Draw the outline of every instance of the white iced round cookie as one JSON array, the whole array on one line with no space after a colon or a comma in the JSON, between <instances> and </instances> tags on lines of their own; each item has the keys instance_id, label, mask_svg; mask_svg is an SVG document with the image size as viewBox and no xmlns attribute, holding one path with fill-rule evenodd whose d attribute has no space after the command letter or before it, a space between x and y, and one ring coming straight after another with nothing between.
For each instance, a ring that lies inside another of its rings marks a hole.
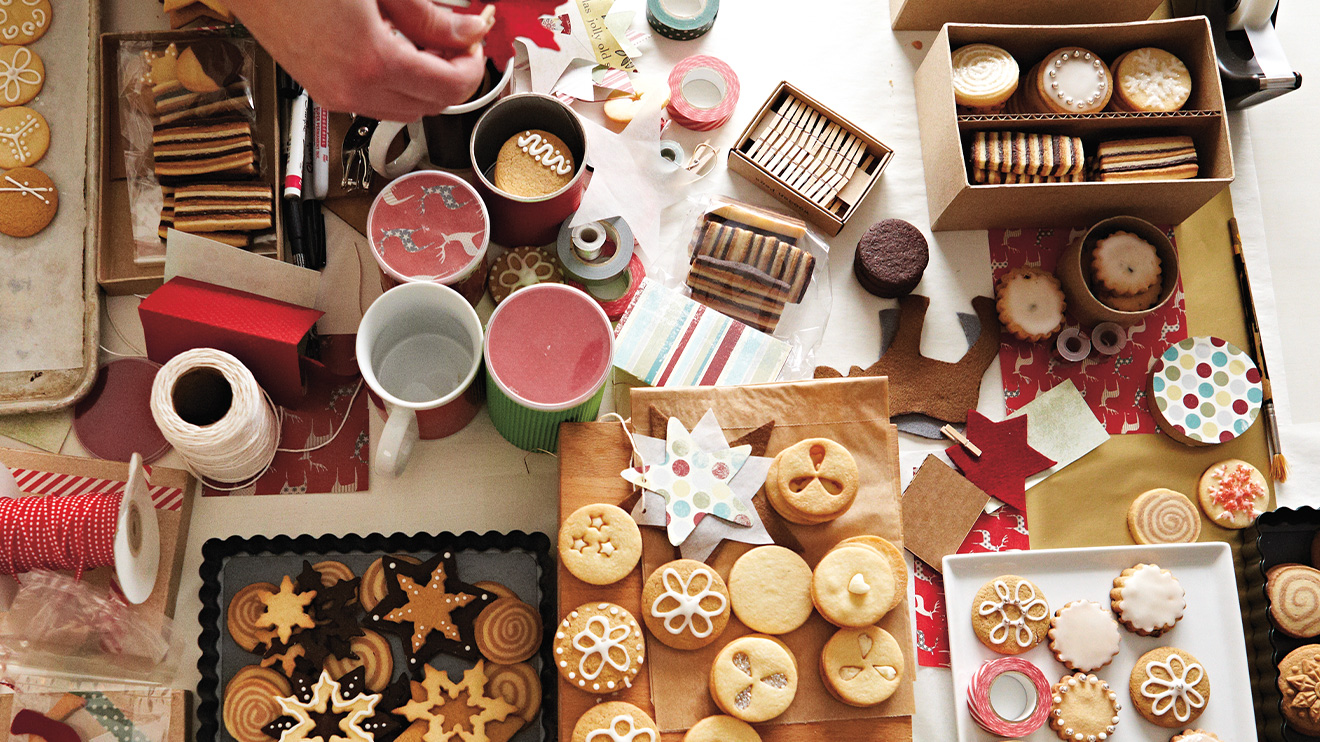
<instances>
[{"instance_id":1,"label":"white iced round cookie","mask_svg":"<svg viewBox=\"0 0 1320 742\"><path fill-rule=\"evenodd\" d=\"M1162 112L1177 111L1185 105L1191 94L1193 84L1190 72L1184 63L1172 54L1159 48L1147 47L1125 52L1114 63L1113 73L1116 79L1114 103L1117 108L1132 111L1157 111Z\"/></svg>"},{"instance_id":2,"label":"white iced round cookie","mask_svg":"<svg viewBox=\"0 0 1320 742\"><path fill-rule=\"evenodd\" d=\"M41 38L49 28L52 18L52 8L49 0L0 0L0 43L9 44L26 45Z\"/></svg>"},{"instance_id":3,"label":"white iced round cookie","mask_svg":"<svg viewBox=\"0 0 1320 742\"><path fill-rule=\"evenodd\" d=\"M1038 268L1025 267L1012 270L1001 277L996 290L996 306L1001 321L1006 329L1021 340L1034 342L1046 339L1062 328L1065 320L1066 299L1057 277Z\"/></svg>"},{"instance_id":4,"label":"white iced round cookie","mask_svg":"<svg viewBox=\"0 0 1320 742\"><path fill-rule=\"evenodd\" d=\"M727 625L730 613L730 603L728 590L722 578L713 569L696 560L677 560L658 567L644 583L642 593L642 614L644 622L652 635L665 645L682 650L698 649L717 640Z\"/></svg>"},{"instance_id":5,"label":"white iced round cookie","mask_svg":"<svg viewBox=\"0 0 1320 742\"><path fill-rule=\"evenodd\" d=\"M641 628L629 611L613 603L587 603L570 612L559 625L554 638L553 653L555 664L562 677L578 689L597 694L608 694L632 685L632 680L638 675L645 658L645 643Z\"/></svg>"},{"instance_id":6,"label":"white iced round cookie","mask_svg":"<svg viewBox=\"0 0 1320 742\"><path fill-rule=\"evenodd\" d=\"M1143 636L1158 636L1170 629L1180 620L1186 609L1185 591L1172 573L1153 564L1139 564L1122 572L1115 580L1111 594L1111 606L1118 619L1128 630Z\"/></svg>"},{"instance_id":7,"label":"white iced round cookie","mask_svg":"<svg viewBox=\"0 0 1320 742\"><path fill-rule=\"evenodd\" d=\"M1037 83L1037 91L1046 104L1058 113L1088 113L1102 111L1110 100L1113 86L1111 73L1101 58L1089 50L1077 47L1066 47L1054 51L1041 62Z\"/></svg>"},{"instance_id":8,"label":"white iced round cookie","mask_svg":"<svg viewBox=\"0 0 1320 742\"><path fill-rule=\"evenodd\" d=\"M0 106L12 106L25 104L33 99L41 90L44 84L45 70L42 58L28 47L6 45L0 47Z\"/></svg>"},{"instance_id":9,"label":"white iced round cookie","mask_svg":"<svg viewBox=\"0 0 1320 742\"><path fill-rule=\"evenodd\" d=\"M1091 672L1104 667L1117 655L1121 646L1121 631L1110 610L1093 601L1074 601L1064 605L1053 616L1048 634L1050 648L1059 662L1074 671Z\"/></svg>"},{"instance_id":10,"label":"white iced round cookie","mask_svg":"<svg viewBox=\"0 0 1320 742\"><path fill-rule=\"evenodd\" d=\"M1020 75L1018 63L1005 49L989 44L977 43L961 47L952 53L953 86L956 104L973 108L988 108L1004 103L1016 90Z\"/></svg>"}]
</instances>

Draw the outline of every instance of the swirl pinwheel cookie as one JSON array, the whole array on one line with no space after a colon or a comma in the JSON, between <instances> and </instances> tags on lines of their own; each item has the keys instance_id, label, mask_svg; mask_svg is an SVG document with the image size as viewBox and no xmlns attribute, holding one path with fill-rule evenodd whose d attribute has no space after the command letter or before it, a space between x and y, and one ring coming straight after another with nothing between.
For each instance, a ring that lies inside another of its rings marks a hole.
<instances>
[{"instance_id":1,"label":"swirl pinwheel cookie","mask_svg":"<svg viewBox=\"0 0 1320 742\"><path fill-rule=\"evenodd\" d=\"M277 699L290 694L291 688L289 681L277 671L253 665L240 668L225 687L222 697L223 705L222 716L225 729L238 742L269 742L269 738L261 729L282 715L282 711Z\"/></svg>"},{"instance_id":2,"label":"swirl pinwheel cookie","mask_svg":"<svg viewBox=\"0 0 1320 742\"><path fill-rule=\"evenodd\" d=\"M952 53L952 81L956 104L972 113L995 113L1002 110L1004 105L1017 89L1020 74L1018 63L1010 53L1000 47L989 44L979 43L961 47Z\"/></svg>"},{"instance_id":3,"label":"swirl pinwheel cookie","mask_svg":"<svg viewBox=\"0 0 1320 742\"><path fill-rule=\"evenodd\" d=\"M1207 706L1210 696L1210 681L1204 666L1192 655L1184 650L1168 647L1161 647L1148 652L1139 659L1131 672L1129 689L1135 710L1152 723L1169 728L1182 728L1197 719Z\"/></svg>"},{"instance_id":4,"label":"swirl pinwheel cookie","mask_svg":"<svg viewBox=\"0 0 1320 742\"><path fill-rule=\"evenodd\" d=\"M1320 570L1297 564L1275 566L1267 572L1267 595L1270 601L1270 617L1276 627L1289 636L1305 639L1320 636Z\"/></svg>"},{"instance_id":5,"label":"swirl pinwheel cookie","mask_svg":"<svg viewBox=\"0 0 1320 742\"><path fill-rule=\"evenodd\" d=\"M645 661L645 641L640 627L631 613L615 603L585 603L569 613L561 623L555 635L553 658L559 673L574 686L591 693L606 694L631 686Z\"/></svg>"},{"instance_id":6,"label":"swirl pinwheel cookie","mask_svg":"<svg viewBox=\"0 0 1320 742\"><path fill-rule=\"evenodd\" d=\"M1139 544L1191 543L1198 539L1201 529L1200 512L1190 499L1180 493L1167 489L1160 488L1145 492L1134 500L1129 509L1127 520L1128 530L1134 541Z\"/></svg>"},{"instance_id":7,"label":"swirl pinwheel cookie","mask_svg":"<svg viewBox=\"0 0 1320 742\"><path fill-rule=\"evenodd\" d=\"M517 598L497 598L478 615L474 625L475 640L482 655L493 662L503 665L515 664L530 659L540 647L542 636L542 622L539 612L533 607Z\"/></svg>"},{"instance_id":8,"label":"swirl pinwheel cookie","mask_svg":"<svg viewBox=\"0 0 1320 742\"><path fill-rule=\"evenodd\" d=\"M643 588L642 597L643 620L653 636L665 645L683 650L698 649L718 639L727 625L730 613L729 592L722 578L711 568L700 562L692 560L678 560L661 566L650 575Z\"/></svg>"},{"instance_id":9,"label":"swirl pinwheel cookie","mask_svg":"<svg viewBox=\"0 0 1320 742\"><path fill-rule=\"evenodd\" d=\"M273 583L257 582L243 587L231 598L226 611L226 626L231 636L240 647L249 652L255 652L260 645L269 641L273 634L272 630L261 627L262 616L265 611L265 597L276 593L278 589Z\"/></svg>"},{"instance_id":10,"label":"swirl pinwheel cookie","mask_svg":"<svg viewBox=\"0 0 1320 742\"><path fill-rule=\"evenodd\" d=\"M1124 571L1115 579L1110 593L1112 609L1121 624L1130 631L1142 636L1158 636L1171 629L1182 617L1186 609L1185 591L1171 572L1153 564L1139 564Z\"/></svg>"},{"instance_id":11,"label":"swirl pinwheel cookie","mask_svg":"<svg viewBox=\"0 0 1320 742\"><path fill-rule=\"evenodd\" d=\"M1034 583L1015 575L1003 575L988 582L978 591L972 602L972 625L977 638L990 649L1001 654L1014 655L1028 651L1044 639L1050 626L1050 612L1048 604L1040 590Z\"/></svg>"}]
</instances>

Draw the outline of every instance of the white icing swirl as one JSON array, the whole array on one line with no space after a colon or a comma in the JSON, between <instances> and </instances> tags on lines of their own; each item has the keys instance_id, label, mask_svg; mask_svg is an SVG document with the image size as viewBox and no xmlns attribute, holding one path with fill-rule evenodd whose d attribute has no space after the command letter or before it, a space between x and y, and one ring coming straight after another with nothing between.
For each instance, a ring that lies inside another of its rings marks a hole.
<instances>
[{"instance_id":1,"label":"white icing swirl","mask_svg":"<svg viewBox=\"0 0 1320 742\"><path fill-rule=\"evenodd\" d=\"M672 567L666 567L662 573L662 584L666 590L653 601L650 611L653 617L663 620L665 629L674 635L679 635L688 629L697 639L703 639L713 634L714 626L712 619L722 614L727 606L727 600L723 594L712 589L715 578L710 570L703 568L696 569L685 578ZM694 595L689 593L692 581L699 576L705 578L707 585ZM718 598L718 608L703 608L700 603L707 598ZM666 610L661 610L661 603L670 599L677 605ZM704 627L698 630L697 621L704 622Z\"/></svg>"},{"instance_id":2,"label":"white icing swirl","mask_svg":"<svg viewBox=\"0 0 1320 742\"><path fill-rule=\"evenodd\" d=\"M1165 661L1151 661L1146 666L1146 679L1140 687L1141 696L1152 700L1152 712L1157 716L1163 716L1171 711L1175 719L1181 723L1186 722L1192 717L1192 710L1204 708L1207 700L1195 687L1204 677L1205 671L1199 663L1189 662L1181 655L1173 653ZM1157 676L1156 669L1161 670L1166 677ZM1175 664L1179 666L1180 670L1173 669Z\"/></svg>"},{"instance_id":3,"label":"white icing swirl","mask_svg":"<svg viewBox=\"0 0 1320 742\"><path fill-rule=\"evenodd\" d=\"M977 610L980 616L988 616L998 614L1000 621L991 631L989 637L993 644L1004 644L1012 633L1016 642L1021 647L1030 647L1036 640L1035 632L1025 624L1029 621L1042 621L1049 617L1048 605L1045 600L1036 595L1034 586L1026 580L1021 580L1012 591L1003 580L997 580L992 584L998 600L987 600L982 602ZM1014 608L1017 614L1014 618L1009 616L1008 608ZM1040 615L1032 615L1033 609L1040 609Z\"/></svg>"},{"instance_id":4,"label":"white icing swirl","mask_svg":"<svg viewBox=\"0 0 1320 742\"><path fill-rule=\"evenodd\" d=\"M599 738L605 738L613 742L633 742L643 737L650 742L657 742L657 736L653 730L646 728L636 728L632 717L622 713L612 719L608 728L595 730L587 735L585 742L594 742ZM624 731L619 731L622 726Z\"/></svg>"},{"instance_id":5,"label":"white icing swirl","mask_svg":"<svg viewBox=\"0 0 1320 742\"><path fill-rule=\"evenodd\" d=\"M625 623L612 627L604 616L592 616L588 620L583 630L573 637L572 646L583 653L579 661L579 672L584 680L595 680L607 665L627 674L631 668L631 656L623 643L631 634L631 627ZM597 654L601 662L592 670L587 670L587 660ZM617 660L613 653L615 649L622 654L622 660ZM593 627L599 626L599 631L593 631Z\"/></svg>"},{"instance_id":6,"label":"white icing swirl","mask_svg":"<svg viewBox=\"0 0 1320 742\"><path fill-rule=\"evenodd\" d=\"M526 153L535 161L561 175L566 175L572 172L573 166L557 149L539 134L532 132L527 132L518 138L517 143L521 150Z\"/></svg>"}]
</instances>

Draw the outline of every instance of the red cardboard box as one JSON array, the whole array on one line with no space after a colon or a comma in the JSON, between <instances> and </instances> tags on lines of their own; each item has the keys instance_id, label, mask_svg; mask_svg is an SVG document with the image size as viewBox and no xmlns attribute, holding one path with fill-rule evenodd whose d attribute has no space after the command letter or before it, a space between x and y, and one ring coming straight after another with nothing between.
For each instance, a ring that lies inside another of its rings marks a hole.
<instances>
[{"instance_id":1,"label":"red cardboard box","mask_svg":"<svg viewBox=\"0 0 1320 742\"><path fill-rule=\"evenodd\" d=\"M304 389L299 368L300 345L323 312L241 291L218 286L178 276L149 295L138 307L144 332L148 358L163 364L180 353L195 348L210 347L232 354L251 370L257 381L278 405L292 405L302 398Z\"/></svg>"}]
</instances>

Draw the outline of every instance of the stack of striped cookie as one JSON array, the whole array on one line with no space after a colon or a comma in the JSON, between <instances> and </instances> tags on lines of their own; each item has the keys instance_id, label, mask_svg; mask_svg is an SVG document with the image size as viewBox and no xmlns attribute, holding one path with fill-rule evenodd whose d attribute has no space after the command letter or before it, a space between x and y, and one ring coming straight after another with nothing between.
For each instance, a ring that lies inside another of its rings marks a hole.
<instances>
[{"instance_id":1,"label":"stack of striped cookie","mask_svg":"<svg viewBox=\"0 0 1320 742\"><path fill-rule=\"evenodd\" d=\"M236 246L249 246L253 233L272 228L272 200L270 186L261 181L252 125L254 110L249 83L238 73L242 62L233 46L222 40L189 46L181 52L172 44L163 51L147 53L148 70L143 79L156 115L152 143L155 173L162 189L162 209L159 234L164 239L169 228L200 234Z\"/></svg>"},{"instance_id":2,"label":"stack of striped cookie","mask_svg":"<svg viewBox=\"0 0 1320 742\"><path fill-rule=\"evenodd\" d=\"M973 184L1055 183L1084 181L1085 158L1082 140L1078 137L1015 132L975 132L969 155Z\"/></svg>"},{"instance_id":3,"label":"stack of striped cookie","mask_svg":"<svg viewBox=\"0 0 1320 742\"><path fill-rule=\"evenodd\" d=\"M706 222L701 229L687 280L693 299L731 317L768 333L774 333L786 304L802 302L814 268L814 256L777 236L713 219Z\"/></svg>"},{"instance_id":4,"label":"stack of striped cookie","mask_svg":"<svg viewBox=\"0 0 1320 742\"><path fill-rule=\"evenodd\" d=\"M1195 178L1199 171L1197 154L1192 138L1188 136L1164 136L1101 142L1093 170L1093 178L1098 181L1171 180Z\"/></svg>"}]
</instances>

